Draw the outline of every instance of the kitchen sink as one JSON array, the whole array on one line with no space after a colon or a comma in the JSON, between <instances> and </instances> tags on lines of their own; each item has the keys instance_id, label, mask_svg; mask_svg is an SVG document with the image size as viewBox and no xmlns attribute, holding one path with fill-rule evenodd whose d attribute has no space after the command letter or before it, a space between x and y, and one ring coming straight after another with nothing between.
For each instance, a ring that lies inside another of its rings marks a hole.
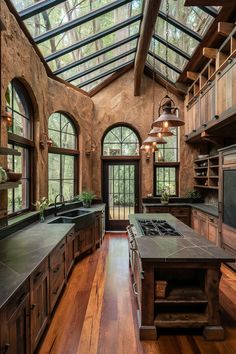
<instances>
[{"instance_id":1,"label":"kitchen sink","mask_svg":"<svg viewBox=\"0 0 236 354\"><path fill-rule=\"evenodd\" d=\"M59 214L57 218L49 222L49 224L62 223L73 223L75 224L75 228L76 230L80 230L85 228L89 226L95 222L95 215L94 211L85 211L77 209L75 209L70 211L64 212Z\"/></svg>"},{"instance_id":2,"label":"kitchen sink","mask_svg":"<svg viewBox=\"0 0 236 354\"><path fill-rule=\"evenodd\" d=\"M62 213L60 213L60 216L70 217L71 218L83 216L92 212L88 211L84 211L76 209L76 210L69 211Z\"/></svg>"}]
</instances>

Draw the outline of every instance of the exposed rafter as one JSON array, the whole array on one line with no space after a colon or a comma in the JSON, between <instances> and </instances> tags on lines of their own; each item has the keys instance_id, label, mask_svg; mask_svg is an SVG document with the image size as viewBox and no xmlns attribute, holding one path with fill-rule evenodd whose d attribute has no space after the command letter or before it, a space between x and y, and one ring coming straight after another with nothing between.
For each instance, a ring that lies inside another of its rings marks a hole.
<instances>
[{"instance_id":1,"label":"exposed rafter","mask_svg":"<svg viewBox=\"0 0 236 354\"><path fill-rule=\"evenodd\" d=\"M139 42L138 43L134 69L134 95L139 97L141 89L141 81L145 65L146 59L150 44L152 36L155 26L157 16L160 6L162 0L146 0L145 4L144 11L143 19L141 25Z\"/></svg>"},{"instance_id":2,"label":"exposed rafter","mask_svg":"<svg viewBox=\"0 0 236 354\"><path fill-rule=\"evenodd\" d=\"M83 24L96 18L101 16L122 6L132 1L133 0L118 0L116 1L111 3L103 7L91 12L90 13L73 20L66 23L60 26L46 32L41 35L34 37L35 42L38 44L50 39L60 34L70 30Z\"/></svg>"},{"instance_id":3,"label":"exposed rafter","mask_svg":"<svg viewBox=\"0 0 236 354\"><path fill-rule=\"evenodd\" d=\"M130 61L117 67L110 70L95 77L82 83L77 86L78 87L80 88L85 86L91 83L107 76L133 63L133 60Z\"/></svg>"},{"instance_id":4,"label":"exposed rafter","mask_svg":"<svg viewBox=\"0 0 236 354\"><path fill-rule=\"evenodd\" d=\"M130 36L124 39L102 49L95 52L89 55L63 67L53 72L56 75L60 74L64 72L82 64L97 57L106 53L121 46L134 40L138 38L139 37L139 33L136 34L131 36Z\"/></svg>"},{"instance_id":5,"label":"exposed rafter","mask_svg":"<svg viewBox=\"0 0 236 354\"><path fill-rule=\"evenodd\" d=\"M218 12L218 11L212 7L210 6L199 6L200 9L209 15L215 18L216 16L217 18Z\"/></svg>"},{"instance_id":6,"label":"exposed rafter","mask_svg":"<svg viewBox=\"0 0 236 354\"><path fill-rule=\"evenodd\" d=\"M63 2L65 2L65 0L44 0L46 1L41 1L36 3L29 7L19 12L19 14L22 20L28 19L29 18L39 13L47 10Z\"/></svg>"},{"instance_id":7,"label":"exposed rafter","mask_svg":"<svg viewBox=\"0 0 236 354\"><path fill-rule=\"evenodd\" d=\"M230 34L233 29L234 29L235 25L234 23L223 22L219 22L218 25L218 33L223 36L226 37Z\"/></svg>"},{"instance_id":8,"label":"exposed rafter","mask_svg":"<svg viewBox=\"0 0 236 354\"><path fill-rule=\"evenodd\" d=\"M142 19L142 15L141 14L130 18L129 19L106 30L96 34L84 40L78 42L70 46L58 51L53 53L46 57L44 59L48 62L60 57L61 56L69 53L84 46L93 42L103 37L119 30L129 25Z\"/></svg>"},{"instance_id":9,"label":"exposed rafter","mask_svg":"<svg viewBox=\"0 0 236 354\"><path fill-rule=\"evenodd\" d=\"M194 81L198 78L199 74L199 73L194 72L190 71L187 71L187 78L193 81Z\"/></svg>"},{"instance_id":10,"label":"exposed rafter","mask_svg":"<svg viewBox=\"0 0 236 354\"><path fill-rule=\"evenodd\" d=\"M72 82L73 81L89 74L110 64L119 60L126 57L127 56L136 52L136 48L134 48L130 50L108 60L99 64L88 69L87 70L75 75L74 76L67 79L68 82Z\"/></svg>"}]
</instances>

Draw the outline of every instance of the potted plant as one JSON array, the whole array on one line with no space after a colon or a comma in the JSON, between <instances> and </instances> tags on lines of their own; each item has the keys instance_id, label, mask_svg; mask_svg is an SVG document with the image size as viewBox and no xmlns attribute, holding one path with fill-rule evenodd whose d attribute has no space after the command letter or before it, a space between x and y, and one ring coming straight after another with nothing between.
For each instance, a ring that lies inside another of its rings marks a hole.
<instances>
[{"instance_id":1,"label":"potted plant","mask_svg":"<svg viewBox=\"0 0 236 354\"><path fill-rule=\"evenodd\" d=\"M170 190L168 186L167 186L162 190L161 197L161 203L167 205L169 201L170 195Z\"/></svg>"},{"instance_id":2,"label":"potted plant","mask_svg":"<svg viewBox=\"0 0 236 354\"><path fill-rule=\"evenodd\" d=\"M40 222L44 222L44 212L46 208L47 208L49 204L49 200L45 197L43 197L39 200L37 200L35 204L33 204L36 208L37 211L39 211Z\"/></svg>"},{"instance_id":3,"label":"potted plant","mask_svg":"<svg viewBox=\"0 0 236 354\"><path fill-rule=\"evenodd\" d=\"M195 203L199 201L200 198L201 200L201 193L199 191L195 190L190 190L186 193L186 197L189 198L192 203Z\"/></svg>"},{"instance_id":4,"label":"potted plant","mask_svg":"<svg viewBox=\"0 0 236 354\"><path fill-rule=\"evenodd\" d=\"M83 203L83 207L88 208L92 207L91 206L92 201L95 197L95 196L92 192L88 191L85 191L81 192L77 197L76 195L74 199L77 200L81 201Z\"/></svg>"}]
</instances>

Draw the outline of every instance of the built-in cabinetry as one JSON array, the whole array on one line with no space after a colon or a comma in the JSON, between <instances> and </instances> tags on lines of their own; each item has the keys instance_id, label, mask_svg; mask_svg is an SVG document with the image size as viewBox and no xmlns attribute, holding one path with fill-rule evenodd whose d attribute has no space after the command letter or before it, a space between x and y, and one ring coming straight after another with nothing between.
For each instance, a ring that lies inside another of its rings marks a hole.
<instances>
[{"instance_id":1,"label":"built-in cabinetry","mask_svg":"<svg viewBox=\"0 0 236 354\"><path fill-rule=\"evenodd\" d=\"M214 156L210 156L206 158L194 160L194 181L195 179L194 187L197 188L215 189L218 190L219 188L219 156L218 155Z\"/></svg>"},{"instance_id":2,"label":"built-in cabinetry","mask_svg":"<svg viewBox=\"0 0 236 354\"><path fill-rule=\"evenodd\" d=\"M225 112L236 110L236 87L235 83L236 75L236 27L222 45L218 51L213 48L204 48L203 53L206 57L211 58L207 64L199 74L194 73L194 83L189 87L185 102L185 128L186 140L190 139L194 136L200 133L216 123L216 121L224 118Z\"/></svg>"},{"instance_id":3,"label":"built-in cabinetry","mask_svg":"<svg viewBox=\"0 0 236 354\"><path fill-rule=\"evenodd\" d=\"M17 354L32 354L35 350L50 318L65 284L76 257L90 250L94 250L99 245L103 237L102 228L102 216L101 212L96 212L94 223L84 229L77 231L73 229L67 234L45 258L41 263L31 274L29 278L14 294L6 304L0 309L0 353Z\"/></svg>"},{"instance_id":4,"label":"built-in cabinetry","mask_svg":"<svg viewBox=\"0 0 236 354\"><path fill-rule=\"evenodd\" d=\"M0 327L0 343L1 353L14 354L19 353L26 354L30 354L30 308L29 287L29 283L27 280L15 293L0 313L1 326Z\"/></svg>"},{"instance_id":5,"label":"built-in cabinetry","mask_svg":"<svg viewBox=\"0 0 236 354\"><path fill-rule=\"evenodd\" d=\"M236 205L236 145L233 145L220 150L220 181L219 204L219 217L221 229L221 245L228 253L233 255L236 259L236 223L235 219ZM236 270L236 263L232 263L229 265Z\"/></svg>"},{"instance_id":6,"label":"built-in cabinetry","mask_svg":"<svg viewBox=\"0 0 236 354\"><path fill-rule=\"evenodd\" d=\"M217 245L219 245L219 229L218 218L193 208L192 210L191 223L192 228L198 233Z\"/></svg>"},{"instance_id":7,"label":"built-in cabinetry","mask_svg":"<svg viewBox=\"0 0 236 354\"><path fill-rule=\"evenodd\" d=\"M191 208L188 206L174 206L170 205L166 206L157 206L149 204L150 205L144 204L144 213L170 213L178 219L187 225L190 226L190 216Z\"/></svg>"}]
</instances>

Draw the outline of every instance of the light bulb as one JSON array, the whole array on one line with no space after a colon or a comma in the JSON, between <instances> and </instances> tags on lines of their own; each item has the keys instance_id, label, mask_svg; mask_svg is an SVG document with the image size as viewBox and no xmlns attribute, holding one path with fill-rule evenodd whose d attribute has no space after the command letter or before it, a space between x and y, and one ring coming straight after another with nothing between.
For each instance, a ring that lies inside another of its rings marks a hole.
<instances>
[{"instance_id":1,"label":"light bulb","mask_svg":"<svg viewBox=\"0 0 236 354\"><path fill-rule=\"evenodd\" d=\"M153 142L153 143L154 148L157 144L156 142Z\"/></svg>"},{"instance_id":2,"label":"light bulb","mask_svg":"<svg viewBox=\"0 0 236 354\"><path fill-rule=\"evenodd\" d=\"M160 131L158 134L159 139L160 138L162 138L162 135Z\"/></svg>"},{"instance_id":3,"label":"light bulb","mask_svg":"<svg viewBox=\"0 0 236 354\"><path fill-rule=\"evenodd\" d=\"M164 121L163 126L166 128L168 128L168 121Z\"/></svg>"}]
</instances>

